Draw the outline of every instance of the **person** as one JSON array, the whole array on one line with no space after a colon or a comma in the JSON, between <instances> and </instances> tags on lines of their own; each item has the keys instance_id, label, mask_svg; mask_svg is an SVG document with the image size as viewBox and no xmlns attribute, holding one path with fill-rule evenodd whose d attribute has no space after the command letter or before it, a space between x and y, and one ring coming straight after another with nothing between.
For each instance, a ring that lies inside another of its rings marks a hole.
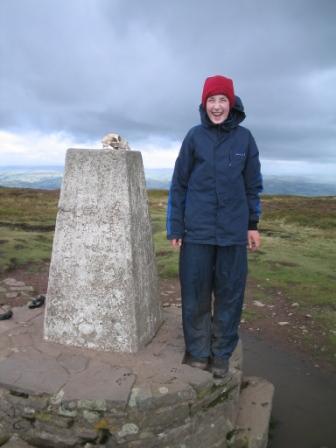
<instances>
[{"instance_id":1,"label":"person","mask_svg":"<svg viewBox=\"0 0 336 448\"><path fill-rule=\"evenodd\" d=\"M250 131L239 124L246 118L243 105L239 97L235 96L233 82L230 78L217 75L205 79L200 108L201 123L191 128L184 139L176 161L168 198L167 211L167 236L174 248L180 248L179 270L182 304L182 320L186 351L183 362L193 367L212 370L214 377L225 377L229 368L229 360L239 340L238 331L241 316L247 272L247 247L253 251L260 247L260 237L257 227L261 211L260 198L262 183L258 148Z\"/></svg>"}]
</instances>

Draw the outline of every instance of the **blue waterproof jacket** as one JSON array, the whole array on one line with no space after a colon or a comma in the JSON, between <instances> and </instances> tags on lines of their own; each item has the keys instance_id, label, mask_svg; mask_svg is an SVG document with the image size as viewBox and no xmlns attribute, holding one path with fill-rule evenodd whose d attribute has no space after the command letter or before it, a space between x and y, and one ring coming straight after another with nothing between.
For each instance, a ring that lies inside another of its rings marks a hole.
<instances>
[{"instance_id":1,"label":"blue waterproof jacket","mask_svg":"<svg viewBox=\"0 0 336 448\"><path fill-rule=\"evenodd\" d=\"M239 125L245 118L244 108L240 98L236 96L236 102L227 119L221 125L216 125L211 122L202 106L200 106L201 124L194 127L188 132L183 142L176 162L169 194L167 212L167 238L202 244L211 244L223 246L247 243L247 229L256 229L261 210L259 194L262 190L262 179L260 171L259 153L254 138L249 130Z\"/></svg>"}]
</instances>

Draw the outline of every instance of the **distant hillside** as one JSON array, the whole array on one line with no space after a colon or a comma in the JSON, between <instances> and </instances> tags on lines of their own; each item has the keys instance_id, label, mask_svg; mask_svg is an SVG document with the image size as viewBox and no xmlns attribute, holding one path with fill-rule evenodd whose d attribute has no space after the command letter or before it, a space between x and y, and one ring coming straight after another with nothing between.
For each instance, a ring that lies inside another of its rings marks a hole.
<instances>
[{"instance_id":1,"label":"distant hillside","mask_svg":"<svg viewBox=\"0 0 336 448\"><path fill-rule=\"evenodd\" d=\"M274 195L289 195L312 196L336 196L336 183L323 183L313 182L309 179L300 177L270 176L264 176L264 193Z\"/></svg>"},{"instance_id":2,"label":"distant hillside","mask_svg":"<svg viewBox=\"0 0 336 448\"><path fill-rule=\"evenodd\" d=\"M51 167L45 166L43 167L0 167L0 186L21 188L44 189L48 190L59 189L62 181L64 166L55 166Z\"/></svg>"},{"instance_id":3,"label":"distant hillside","mask_svg":"<svg viewBox=\"0 0 336 448\"><path fill-rule=\"evenodd\" d=\"M9 187L40 189L52 190L60 188L62 180L63 171L63 167L60 166L56 167L0 167L0 186ZM279 195L323 196L336 196L336 183L322 183L314 182L307 178L290 176L264 176L264 194ZM169 189L170 182L172 174L172 169L167 168L161 169L145 169L146 182L148 189L161 189L165 190Z\"/></svg>"},{"instance_id":4,"label":"distant hillside","mask_svg":"<svg viewBox=\"0 0 336 448\"><path fill-rule=\"evenodd\" d=\"M288 195L311 196L336 196L336 184L311 182L309 179L292 177L270 176L264 176L264 194L275 195ZM170 178L162 180L150 178L146 176L146 180L148 189L169 189L170 182Z\"/></svg>"}]
</instances>

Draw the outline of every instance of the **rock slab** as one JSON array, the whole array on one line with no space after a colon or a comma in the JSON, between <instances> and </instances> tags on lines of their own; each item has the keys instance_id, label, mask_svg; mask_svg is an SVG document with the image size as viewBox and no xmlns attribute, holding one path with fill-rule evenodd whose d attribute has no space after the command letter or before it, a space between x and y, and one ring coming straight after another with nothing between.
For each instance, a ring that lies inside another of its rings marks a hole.
<instances>
[{"instance_id":1,"label":"rock slab","mask_svg":"<svg viewBox=\"0 0 336 448\"><path fill-rule=\"evenodd\" d=\"M158 297L158 286L148 202L141 153L134 151L128 151L69 149L66 156L65 171L60 197L49 277L44 328L44 336L46 340L63 344L109 351L135 353L152 339L161 322L161 312Z\"/></svg>"},{"instance_id":2,"label":"rock slab","mask_svg":"<svg viewBox=\"0 0 336 448\"><path fill-rule=\"evenodd\" d=\"M104 352L41 341L43 318L41 311L25 309L19 322L14 320L18 314L15 309L11 327L7 332L0 334L0 444L9 443L9 448L16 442L18 447L73 448L94 447L119 448L165 448L182 447L231 448L228 442L234 430L238 412L241 381L242 350L239 344L230 362L229 374L222 380L214 379L210 372L192 368L182 363L184 347L180 308L171 307L163 312L164 321L152 341L136 354ZM13 334L27 336L31 345L26 345L23 339L12 339ZM31 311L36 317L26 319Z\"/></svg>"},{"instance_id":3,"label":"rock slab","mask_svg":"<svg viewBox=\"0 0 336 448\"><path fill-rule=\"evenodd\" d=\"M232 448L266 448L268 443L269 426L271 415L274 390L274 386L265 379L256 377L244 377L239 400L239 408L233 440Z\"/></svg>"}]
</instances>

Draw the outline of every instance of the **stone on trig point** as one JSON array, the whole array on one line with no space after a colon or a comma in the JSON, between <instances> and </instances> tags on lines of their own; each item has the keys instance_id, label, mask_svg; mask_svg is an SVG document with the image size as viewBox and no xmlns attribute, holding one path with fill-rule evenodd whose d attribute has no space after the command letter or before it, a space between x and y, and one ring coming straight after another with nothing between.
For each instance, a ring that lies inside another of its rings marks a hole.
<instances>
[{"instance_id":1,"label":"stone on trig point","mask_svg":"<svg viewBox=\"0 0 336 448\"><path fill-rule=\"evenodd\" d=\"M154 251L141 153L127 150L101 150L69 149L66 158L65 171L60 198L50 268L44 329L44 339L59 343L117 352L136 352L153 338L161 322L161 316Z\"/></svg>"}]
</instances>

